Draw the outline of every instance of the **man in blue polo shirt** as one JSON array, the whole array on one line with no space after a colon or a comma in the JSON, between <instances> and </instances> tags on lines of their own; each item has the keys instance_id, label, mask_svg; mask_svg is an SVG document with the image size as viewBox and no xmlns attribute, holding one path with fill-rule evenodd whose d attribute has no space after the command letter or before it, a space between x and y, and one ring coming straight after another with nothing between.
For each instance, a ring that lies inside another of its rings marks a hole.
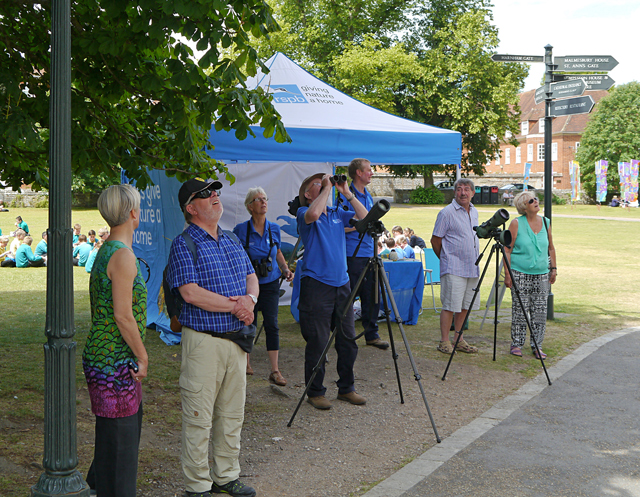
<instances>
[{"instance_id":1,"label":"man in blue polo shirt","mask_svg":"<svg viewBox=\"0 0 640 497\"><path fill-rule=\"evenodd\" d=\"M184 236L177 236L171 245L167 278L174 293L178 292L184 300L179 319L182 329L182 359L179 383L182 402L182 452L181 459L187 497L204 497L214 493L223 493L238 497L254 497L256 493L254 489L240 482L239 451L246 393L246 376L247 354L232 338L255 320L253 311L259 290L259 284L252 265L243 247L221 230L218 224L224 210L219 195L222 183L190 179L179 190L178 199L189 227L185 230L196 246L197 262L187 245ZM209 470L209 446L213 434L213 464Z\"/></svg>"},{"instance_id":2,"label":"man in blue polo shirt","mask_svg":"<svg viewBox=\"0 0 640 497\"><path fill-rule=\"evenodd\" d=\"M354 212L335 207L326 207L332 189L330 175L319 173L304 179L299 192L300 207L297 212L298 230L305 248L301 271L299 308L301 332L306 342L305 355L305 381L308 383L330 337L336 317L341 318L350 293L350 288L345 255L346 248L344 228L349 226L349 220L354 217ZM338 389L338 399L357 405L365 405L366 399L355 392L353 368L357 354L357 345L353 339L355 335L353 309L349 308L342 322L342 333L337 333L335 343L337 353ZM308 402L316 408L325 410L331 408L331 403L325 396L326 389L323 384L325 370L323 363L308 391ZM364 218L368 211L349 190L346 183L336 184L336 189L353 205L357 218Z\"/></svg>"},{"instance_id":3,"label":"man in blue polo shirt","mask_svg":"<svg viewBox=\"0 0 640 497\"><path fill-rule=\"evenodd\" d=\"M389 343L379 337L377 320L381 303L376 301L375 297L378 292L373 271L369 271L362 283L358 295L361 301L362 319L366 344L383 350L389 348ZM366 233L356 255L355 250L360 240L360 235L352 226L345 228L347 264L351 288L354 288L362 272L366 267L370 257L374 257L374 239ZM368 211L373 207L373 199L366 187L371 181L373 173L369 159L357 158L351 161L348 168L348 173L352 180L349 190ZM343 203L348 206L350 211L355 212L353 206L341 195Z\"/></svg>"}]
</instances>

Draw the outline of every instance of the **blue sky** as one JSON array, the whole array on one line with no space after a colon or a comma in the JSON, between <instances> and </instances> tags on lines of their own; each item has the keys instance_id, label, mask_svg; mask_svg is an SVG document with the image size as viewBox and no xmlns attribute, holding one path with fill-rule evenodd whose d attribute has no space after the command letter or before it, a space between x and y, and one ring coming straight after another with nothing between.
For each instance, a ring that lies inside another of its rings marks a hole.
<instances>
[{"instance_id":1,"label":"blue sky","mask_svg":"<svg viewBox=\"0 0 640 497\"><path fill-rule=\"evenodd\" d=\"M582 55L612 55L620 64L609 73L617 85L640 80L640 45L637 41L637 33L640 26L640 0L609 0L605 2L601 0L493 0L494 23L499 31L500 44L496 52L503 54L526 55L544 55L544 47L548 44L553 45L553 56ZM529 76L525 82L525 91L540 87L544 72L544 63L531 64Z\"/></svg>"}]
</instances>

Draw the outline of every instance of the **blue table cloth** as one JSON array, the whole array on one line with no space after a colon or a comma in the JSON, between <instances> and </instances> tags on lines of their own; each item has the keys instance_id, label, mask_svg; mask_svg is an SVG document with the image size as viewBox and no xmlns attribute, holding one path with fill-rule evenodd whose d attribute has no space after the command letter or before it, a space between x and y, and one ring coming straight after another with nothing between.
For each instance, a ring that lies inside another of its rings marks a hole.
<instances>
[{"instance_id":1,"label":"blue table cloth","mask_svg":"<svg viewBox=\"0 0 640 497\"><path fill-rule=\"evenodd\" d=\"M423 266L420 261L412 260L403 260L399 261L384 261L384 269L390 284L397 307L404 324L413 325L417 324L419 314L422 307L422 301L424 286L424 279ZM299 313L298 309L299 293L299 272L296 272L293 284L293 291L290 310L295 320L299 323ZM390 304L389 305L391 312L391 319L397 321Z\"/></svg>"},{"instance_id":2,"label":"blue table cloth","mask_svg":"<svg viewBox=\"0 0 640 497\"><path fill-rule=\"evenodd\" d=\"M402 260L398 261L384 261L384 269L387 276L398 311L404 324L413 325L417 324L419 314L422 307L422 302L424 287L424 277L423 266L420 261L410 260ZM397 321L390 304L391 319Z\"/></svg>"}]
</instances>

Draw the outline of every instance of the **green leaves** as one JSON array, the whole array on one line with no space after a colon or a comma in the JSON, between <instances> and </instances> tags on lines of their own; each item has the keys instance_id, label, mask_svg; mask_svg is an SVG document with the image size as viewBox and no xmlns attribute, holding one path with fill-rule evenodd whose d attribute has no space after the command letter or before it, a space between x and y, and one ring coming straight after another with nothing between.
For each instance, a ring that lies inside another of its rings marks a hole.
<instances>
[{"instance_id":1,"label":"green leaves","mask_svg":"<svg viewBox=\"0 0 640 497\"><path fill-rule=\"evenodd\" d=\"M499 142L492 140L492 136L505 136L506 131L518 128L518 95L528 71L526 65L494 63L489 57L499 43L497 29L491 25L491 3L487 0L419 0L415 2L400 0L310 0L303 2L296 0L272 0L273 10L282 30L254 41L261 56L271 56L275 50L281 51L314 74L344 92L379 109L420 122L459 131L463 140L462 170L482 174L488 157L493 157L499 150ZM399 175L424 173L430 176L434 170L453 170L453 166L409 166L395 170Z\"/></svg>"},{"instance_id":2,"label":"green leaves","mask_svg":"<svg viewBox=\"0 0 640 497\"><path fill-rule=\"evenodd\" d=\"M209 132L213 123L217 129L234 129L241 139L253 133L248 126L264 125L268 135L280 140L288 138L268 96L261 91L248 90L242 85L262 64L249 42L250 36L263 36L278 29L267 5L261 0L235 0L227 3L217 0L78 0L73 3L72 22L72 165L74 172L97 176L118 177L120 167L144 189L148 181L147 168L163 169L183 180L192 174L213 176L226 170L203 151L214 146L209 142ZM50 11L35 5L18 2L0 2L0 180L16 187L23 182L47 187L48 129L49 125ZM199 50L208 49L200 61L193 60L193 45Z\"/></svg>"}]
</instances>

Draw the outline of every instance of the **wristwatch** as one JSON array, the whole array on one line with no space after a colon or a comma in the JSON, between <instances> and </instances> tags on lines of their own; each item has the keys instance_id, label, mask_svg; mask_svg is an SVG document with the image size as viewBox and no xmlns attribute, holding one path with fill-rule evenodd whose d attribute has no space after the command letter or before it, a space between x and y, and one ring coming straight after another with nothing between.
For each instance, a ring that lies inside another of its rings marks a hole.
<instances>
[{"instance_id":1,"label":"wristwatch","mask_svg":"<svg viewBox=\"0 0 640 497\"><path fill-rule=\"evenodd\" d=\"M250 294L247 294L252 300L255 306L256 303L257 304L258 299L257 298L255 295L248 293Z\"/></svg>"}]
</instances>

